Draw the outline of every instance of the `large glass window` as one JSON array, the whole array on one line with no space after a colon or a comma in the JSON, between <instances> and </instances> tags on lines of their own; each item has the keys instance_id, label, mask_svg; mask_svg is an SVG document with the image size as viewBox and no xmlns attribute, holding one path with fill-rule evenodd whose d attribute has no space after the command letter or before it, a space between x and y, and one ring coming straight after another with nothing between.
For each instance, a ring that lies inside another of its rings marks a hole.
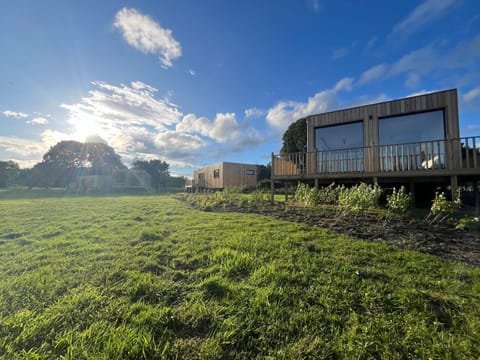
<instances>
[{"instance_id":1,"label":"large glass window","mask_svg":"<svg viewBox=\"0 0 480 360\"><path fill-rule=\"evenodd\" d=\"M444 119L443 110L413 114L401 116L383 118L379 119L379 143L382 145L393 144L397 144L409 142L417 142L443 139L445 135L444 130Z\"/></svg>"},{"instance_id":2,"label":"large glass window","mask_svg":"<svg viewBox=\"0 0 480 360\"><path fill-rule=\"evenodd\" d=\"M415 170L445 167L445 148L443 140L445 136L444 123L444 113L442 109L436 111L383 118L379 119L380 166L382 171L394 171Z\"/></svg>"},{"instance_id":3,"label":"large glass window","mask_svg":"<svg viewBox=\"0 0 480 360\"><path fill-rule=\"evenodd\" d=\"M325 173L344 172L350 172L363 171L364 167L364 161L363 122L355 122L346 124L316 128L315 131L315 144L317 152L317 172Z\"/></svg>"}]
</instances>

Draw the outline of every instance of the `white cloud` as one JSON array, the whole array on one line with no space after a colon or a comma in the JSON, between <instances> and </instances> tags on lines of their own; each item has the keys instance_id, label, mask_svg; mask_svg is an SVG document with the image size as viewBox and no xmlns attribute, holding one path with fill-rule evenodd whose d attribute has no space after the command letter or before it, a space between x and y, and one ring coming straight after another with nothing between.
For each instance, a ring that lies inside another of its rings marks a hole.
<instances>
[{"instance_id":1,"label":"white cloud","mask_svg":"<svg viewBox=\"0 0 480 360\"><path fill-rule=\"evenodd\" d=\"M46 149L48 149L43 142L39 141L35 141L28 139L20 138L16 137L0 136L0 148L2 148L7 152L25 157L36 156L39 158L43 155Z\"/></svg>"},{"instance_id":2,"label":"white cloud","mask_svg":"<svg viewBox=\"0 0 480 360\"><path fill-rule=\"evenodd\" d=\"M357 81L357 85L362 85L378 79L382 77L386 72L388 68L389 67L385 64L379 64L377 65L372 67L362 73L358 82Z\"/></svg>"},{"instance_id":3,"label":"white cloud","mask_svg":"<svg viewBox=\"0 0 480 360\"><path fill-rule=\"evenodd\" d=\"M158 134L155 138L155 142L156 148L161 150L165 152L183 152L198 149L207 145L205 141L198 136L186 133L182 133L174 131L166 131Z\"/></svg>"},{"instance_id":4,"label":"white cloud","mask_svg":"<svg viewBox=\"0 0 480 360\"><path fill-rule=\"evenodd\" d=\"M438 43L433 43L405 54L396 61L390 64L383 63L374 66L363 72L356 85L362 85L377 80L383 80L402 75L407 75L405 82L406 87L417 87L420 83L421 77L435 73L441 73L442 77L445 77L445 70L464 69L471 71L477 68L480 57L480 34L471 39L466 40L449 49L445 49L444 44Z\"/></svg>"},{"instance_id":5,"label":"white cloud","mask_svg":"<svg viewBox=\"0 0 480 360\"><path fill-rule=\"evenodd\" d=\"M456 2L455 0L424 0L421 4L414 8L406 18L394 26L392 31L390 37L397 35L403 36L405 37L410 35L417 31L424 26L437 20L448 13L448 10L454 6Z\"/></svg>"},{"instance_id":6,"label":"white cloud","mask_svg":"<svg viewBox=\"0 0 480 360\"><path fill-rule=\"evenodd\" d=\"M134 9L124 8L117 12L115 19L114 26L120 29L125 40L128 44L145 53L158 54L164 67L172 67L172 61L182 55L182 49L180 43L172 37L172 30L168 29L162 28L160 24L147 15L145 15Z\"/></svg>"},{"instance_id":7,"label":"white cloud","mask_svg":"<svg viewBox=\"0 0 480 360\"><path fill-rule=\"evenodd\" d=\"M338 107L339 103L337 99L337 93L341 91L350 91L354 80L353 78L344 78L337 82L333 88L322 91L309 98L306 102L286 101L282 101L278 103L273 107L269 109L266 117L267 123L279 133L283 132L293 122L309 115L325 112Z\"/></svg>"},{"instance_id":8,"label":"white cloud","mask_svg":"<svg viewBox=\"0 0 480 360\"><path fill-rule=\"evenodd\" d=\"M88 96L83 98L80 103L68 105L63 103L61 107L69 111L69 122L79 131L86 128L92 132L101 131L98 135L103 136L102 132L108 132L112 129L118 129L127 131L134 126L150 126L158 130L165 130L166 126L175 124L182 115L177 106L164 99L155 99L157 89L136 80L130 86L124 85L116 86L101 82L92 82L96 89L89 92Z\"/></svg>"},{"instance_id":9,"label":"white cloud","mask_svg":"<svg viewBox=\"0 0 480 360\"><path fill-rule=\"evenodd\" d=\"M427 94L440 91L439 89L435 89L431 90L422 90L412 93L409 94L404 97L413 97Z\"/></svg>"},{"instance_id":10,"label":"white cloud","mask_svg":"<svg viewBox=\"0 0 480 360\"><path fill-rule=\"evenodd\" d=\"M215 119L212 121L204 117L197 118L194 114L189 114L184 117L181 122L177 124L176 129L177 131L190 133L197 133L203 136L208 137L222 144L227 144L229 149L238 150L242 147L248 145L255 145L263 141L263 137L254 129L248 126L248 122L240 123L238 122L234 113L217 113Z\"/></svg>"},{"instance_id":11,"label":"white cloud","mask_svg":"<svg viewBox=\"0 0 480 360\"><path fill-rule=\"evenodd\" d=\"M248 108L250 109L246 109L244 113L245 113L245 118L248 119L258 118L262 117L266 114L265 110L260 109L256 108Z\"/></svg>"},{"instance_id":12,"label":"white cloud","mask_svg":"<svg viewBox=\"0 0 480 360\"><path fill-rule=\"evenodd\" d=\"M49 129L47 129L40 134L40 140L35 140L16 137L0 136L0 148L2 148L9 153L14 154L23 158L31 158L27 160L31 162L36 162L40 161L42 157L48 150L53 145L60 141L68 139L68 135L60 132Z\"/></svg>"},{"instance_id":13,"label":"white cloud","mask_svg":"<svg viewBox=\"0 0 480 360\"><path fill-rule=\"evenodd\" d=\"M8 110L4 111L1 113L7 117L21 118L25 118L29 116L29 115L25 113L12 111Z\"/></svg>"},{"instance_id":14,"label":"white cloud","mask_svg":"<svg viewBox=\"0 0 480 360\"><path fill-rule=\"evenodd\" d=\"M480 87L478 87L471 90L463 95L463 100L466 102L470 102L477 98L480 98Z\"/></svg>"},{"instance_id":15,"label":"white cloud","mask_svg":"<svg viewBox=\"0 0 480 360\"><path fill-rule=\"evenodd\" d=\"M377 36L373 36L372 39L371 37L367 44L367 47L370 48L374 46L378 39L378 37Z\"/></svg>"},{"instance_id":16,"label":"white cloud","mask_svg":"<svg viewBox=\"0 0 480 360\"><path fill-rule=\"evenodd\" d=\"M44 117L36 117L31 120L28 120L27 123L33 125L44 125L48 124L48 119L47 119Z\"/></svg>"},{"instance_id":17,"label":"white cloud","mask_svg":"<svg viewBox=\"0 0 480 360\"><path fill-rule=\"evenodd\" d=\"M421 81L421 77L416 73L414 72L410 72L408 75L406 80L405 81L405 86L409 88L417 88Z\"/></svg>"},{"instance_id":18,"label":"white cloud","mask_svg":"<svg viewBox=\"0 0 480 360\"><path fill-rule=\"evenodd\" d=\"M480 125L468 125L466 129L466 132L469 133L473 133L478 134L480 131Z\"/></svg>"},{"instance_id":19,"label":"white cloud","mask_svg":"<svg viewBox=\"0 0 480 360\"><path fill-rule=\"evenodd\" d=\"M309 9L310 9L315 13L319 13L322 9L322 5L320 1L321 0L308 0L307 5Z\"/></svg>"},{"instance_id":20,"label":"white cloud","mask_svg":"<svg viewBox=\"0 0 480 360\"><path fill-rule=\"evenodd\" d=\"M137 81L127 85L114 86L103 82L96 82L92 83L95 88L77 104L60 105L69 112L68 123L72 125L76 139L83 142L86 136L94 134L100 136L126 159L130 159L141 153L162 158L171 164L176 163L191 165L202 157L202 152L198 149L221 144L223 152L242 150L245 146L259 144L263 139L256 130L250 127L247 120L239 122L233 113L218 113L213 120L191 114L183 116L178 107L167 99L159 99L155 97L158 90L147 84Z\"/></svg>"},{"instance_id":21,"label":"white cloud","mask_svg":"<svg viewBox=\"0 0 480 360\"><path fill-rule=\"evenodd\" d=\"M349 50L348 48L341 48L334 50L332 54L332 59L335 60L342 58L348 55L350 51Z\"/></svg>"},{"instance_id":22,"label":"white cloud","mask_svg":"<svg viewBox=\"0 0 480 360\"><path fill-rule=\"evenodd\" d=\"M354 81L354 78L350 77L345 77L347 78L342 78L341 80L337 82L334 88L335 93L336 92L341 91L349 91L352 89L352 85Z\"/></svg>"}]
</instances>

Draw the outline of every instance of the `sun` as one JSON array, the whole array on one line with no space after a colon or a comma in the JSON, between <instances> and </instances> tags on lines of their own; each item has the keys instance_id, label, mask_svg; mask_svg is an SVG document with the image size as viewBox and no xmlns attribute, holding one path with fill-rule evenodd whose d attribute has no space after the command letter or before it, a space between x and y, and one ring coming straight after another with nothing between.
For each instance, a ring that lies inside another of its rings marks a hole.
<instances>
[{"instance_id":1,"label":"sun","mask_svg":"<svg viewBox=\"0 0 480 360\"><path fill-rule=\"evenodd\" d=\"M80 119L76 119L72 121L73 129L72 135L73 139L82 142L84 142L92 138L107 138L108 134L99 126L97 121L93 118L84 117Z\"/></svg>"}]
</instances>

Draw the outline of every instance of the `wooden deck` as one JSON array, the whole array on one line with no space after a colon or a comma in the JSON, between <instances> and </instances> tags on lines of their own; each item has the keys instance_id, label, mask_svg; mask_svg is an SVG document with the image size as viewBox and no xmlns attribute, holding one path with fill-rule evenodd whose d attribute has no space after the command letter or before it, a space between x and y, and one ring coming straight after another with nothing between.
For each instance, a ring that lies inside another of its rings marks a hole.
<instances>
[{"instance_id":1,"label":"wooden deck","mask_svg":"<svg viewBox=\"0 0 480 360\"><path fill-rule=\"evenodd\" d=\"M360 148L350 148L335 150L272 155L272 180L327 179L331 180L340 179L374 177L407 177L480 175L480 136L445 139L411 143L369 146Z\"/></svg>"}]
</instances>

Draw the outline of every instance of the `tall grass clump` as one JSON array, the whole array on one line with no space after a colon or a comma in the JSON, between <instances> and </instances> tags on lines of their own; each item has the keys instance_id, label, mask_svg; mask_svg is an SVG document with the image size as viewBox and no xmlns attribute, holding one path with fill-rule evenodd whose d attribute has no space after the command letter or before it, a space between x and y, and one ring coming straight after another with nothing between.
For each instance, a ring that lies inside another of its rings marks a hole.
<instances>
[{"instance_id":1,"label":"tall grass clump","mask_svg":"<svg viewBox=\"0 0 480 360\"><path fill-rule=\"evenodd\" d=\"M461 206L460 193L458 192L456 197L453 201L448 200L443 192L436 192L430 211L425 218L425 220L430 226L438 224L452 219L456 212Z\"/></svg>"},{"instance_id":2,"label":"tall grass clump","mask_svg":"<svg viewBox=\"0 0 480 360\"><path fill-rule=\"evenodd\" d=\"M397 192L396 188L393 188L392 194L387 196L387 203L388 213L387 218L390 218L391 214L395 214L405 218L411 205L412 201L412 197L410 193L407 194L404 186L401 186Z\"/></svg>"},{"instance_id":3,"label":"tall grass clump","mask_svg":"<svg viewBox=\"0 0 480 360\"><path fill-rule=\"evenodd\" d=\"M340 192L338 201L340 213L340 215L355 214L365 213L368 209L376 207L378 204L379 199L382 193L382 189L378 184L370 185L363 183L349 188L345 188Z\"/></svg>"},{"instance_id":4,"label":"tall grass clump","mask_svg":"<svg viewBox=\"0 0 480 360\"><path fill-rule=\"evenodd\" d=\"M312 188L305 184L299 183L296 189L295 196L294 195L295 200L299 202L303 202L307 206L313 206L325 204L337 204L340 193L346 188L342 185L343 186L336 186L334 182L328 186L317 189L313 186Z\"/></svg>"},{"instance_id":5,"label":"tall grass clump","mask_svg":"<svg viewBox=\"0 0 480 360\"><path fill-rule=\"evenodd\" d=\"M345 185L336 186L334 182L332 182L329 186L320 188L318 191L318 195L317 198L320 203L325 204L329 204L334 205L338 203L338 199L341 192L345 189Z\"/></svg>"}]
</instances>

